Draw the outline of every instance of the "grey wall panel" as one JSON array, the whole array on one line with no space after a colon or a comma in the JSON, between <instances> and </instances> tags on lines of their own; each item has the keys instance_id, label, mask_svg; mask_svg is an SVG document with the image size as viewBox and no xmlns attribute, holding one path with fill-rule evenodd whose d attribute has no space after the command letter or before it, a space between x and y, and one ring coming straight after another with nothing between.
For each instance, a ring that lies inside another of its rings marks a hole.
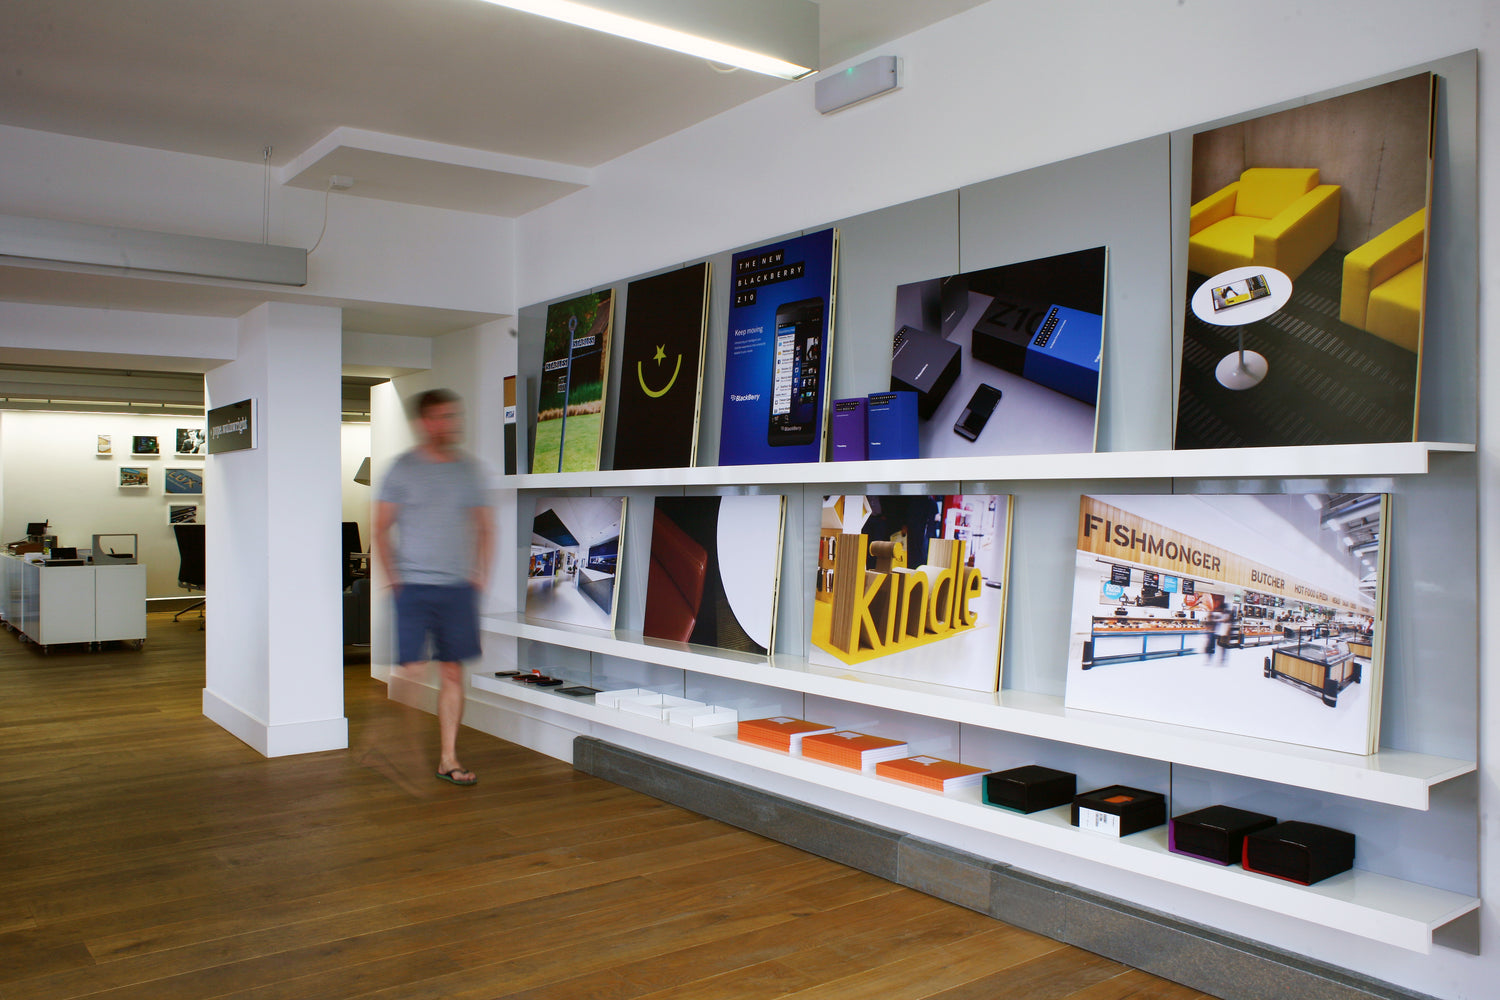
<instances>
[{"instance_id":1,"label":"grey wall panel","mask_svg":"<svg viewBox=\"0 0 1500 1000\"><path fill-rule=\"evenodd\" d=\"M1012 526L1012 543L1002 682L1002 687L1060 696L1065 688L1080 496L1085 493L1100 494L1170 492L1169 480L1134 480L1106 482L1064 481L1026 483L1004 482L964 482L962 492L978 494L1010 493L1015 496Z\"/></svg>"},{"instance_id":2,"label":"grey wall panel","mask_svg":"<svg viewBox=\"0 0 1500 1000\"><path fill-rule=\"evenodd\" d=\"M1097 444L1099 451L1166 449L1171 446L1171 407L1175 391L1171 331L1169 138L1164 135L969 186L960 190L960 271L969 271L1100 246L1109 247L1105 330Z\"/></svg>"},{"instance_id":3,"label":"grey wall panel","mask_svg":"<svg viewBox=\"0 0 1500 1000\"><path fill-rule=\"evenodd\" d=\"M840 261L833 360L832 398L855 397L888 390L896 290L899 285L955 273L958 268L958 192L952 191L831 223L840 230Z\"/></svg>"},{"instance_id":4,"label":"grey wall panel","mask_svg":"<svg viewBox=\"0 0 1500 1000\"><path fill-rule=\"evenodd\" d=\"M1478 353L1478 218L1477 53L1472 51L1432 63L1428 67L1439 76L1435 138L1432 204L1418 429L1420 439L1471 442L1476 441L1478 413L1478 366L1473 363Z\"/></svg>"}]
</instances>

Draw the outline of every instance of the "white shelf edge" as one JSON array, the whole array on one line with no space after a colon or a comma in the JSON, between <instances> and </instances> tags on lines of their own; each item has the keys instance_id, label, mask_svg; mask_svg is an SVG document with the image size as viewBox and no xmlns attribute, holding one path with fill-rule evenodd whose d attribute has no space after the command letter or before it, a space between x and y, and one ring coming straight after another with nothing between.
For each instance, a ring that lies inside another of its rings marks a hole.
<instances>
[{"instance_id":1,"label":"white shelf edge","mask_svg":"<svg viewBox=\"0 0 1500 1000\"><path fill-rule=\"evenodd\" d=\"M1432 452L1474 452L1474 444L1418 441L1335 445L998 456L833 463L815 463L527 474L494 477L497 488L544 490L607 488L904 482L991 482L1070 479L1194 479L1287 477L1331 477L1426 474Z\"/></svg>"},{"instance_id":2,"label":"white shelf edge","mask_svg":"<svg viewBox=\"0 0 1500 1000\"><path fill-rule=\"evenodd\" d=\"M846 792L1078 858L1137 873L1283 915L1338 928L1356 936L1424 954L1431 952L1433 931L1480 906L1477 898L1355 869L1312 886L1301 886L1234 867L1223 867L1166 851L1166 826L1116 840L1072 828L1065 807L1027 816L981 804L976 788L959 795L939 795L738 742L730 725L701 731L667 724L507 681L472 674L471 687L510 700L769 771L829 789Z\"/></svg>"},{"instance_id":3,"label":"white shelf edge","mask_svg":"<svg viewBox=\"0 0 1500 1000\"><path fill-rule=\"evenodd\" d=\"M773 658L720 650L710 653L682 644L648 641L635 634L529 621L517 614L483 616L481 626L489 632L898 711L1231 774L1423 811L1429 807L1431 787L1475 770L1475 762L1388 749L1368 757L1065 708L1059 697L1011 690L987 694L813 666L801 658L778 654Z\"/></svg>"}]
</instances>

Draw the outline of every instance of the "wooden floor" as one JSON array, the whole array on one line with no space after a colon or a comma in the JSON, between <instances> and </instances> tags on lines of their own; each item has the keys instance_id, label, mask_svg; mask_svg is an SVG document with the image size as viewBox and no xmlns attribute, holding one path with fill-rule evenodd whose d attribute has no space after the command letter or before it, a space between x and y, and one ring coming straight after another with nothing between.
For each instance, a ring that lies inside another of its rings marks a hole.
<instances>
[{"instance_id":1,"label":"wooden floor","mask_svg":"<svg viewBox=\"0 0 1500 1000\"><path fill-rule=\"evenodd\" d=\"M0 996L7 1000L235 998L387 998L395 1000L758 998L1011 998L1194 1000L1204 995L573 771L570 766L466 729L461 740L463 759L482 776L479 786L461 790L433 779L434 719L389 701L364 664L345 666L351 750L266 761L201 716L203 634L193 620L153 615L146 649L41 653L0 631Z\"/></svg>"}]
</instances>

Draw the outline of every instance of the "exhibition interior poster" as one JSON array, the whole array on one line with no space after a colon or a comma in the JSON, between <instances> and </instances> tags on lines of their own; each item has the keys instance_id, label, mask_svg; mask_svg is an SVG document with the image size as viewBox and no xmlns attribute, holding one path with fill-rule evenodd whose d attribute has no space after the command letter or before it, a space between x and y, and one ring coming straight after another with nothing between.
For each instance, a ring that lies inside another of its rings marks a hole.
<instances>
[{"instance_id":1,"label":"exhibition interior poster","mask_svg":"<svg viewBox=\"0 0 1500 1000\"><path fill-rule=\"evenodd\" d=\"M1373 753L1378 743L1384 643L1388 497L1381 494L1174 495L1083 496L1080 505L1066 690L1067 707L1359 754Z\"/></svg>"},{"instance_id":2,"label":"exhibition interior poster","mask_svg":"<svg viewBox=\"0 0 1500 1000\"><path fill-rule=\"evenodd\" d=\"M711 267L705 262L630 282L625 295L625 317L621 344L622 360L613 461L614 469L691 467L695 464L701 396L703 354L706 341Z\"/></svg>"},{"instance_id":3,"label":"exhibition interior poster","mask_svg":"<svg viewBox=\"0 0 1500 1000\"><path fill-rule=\"evenodd\" d=\"M725 496L659 497L655 499L643 633L646 637L765 654L773 648L785 498L780 495L735 495Z\"/></svg>"},{"instance_id":4,"label":"exhibition interior poster","mask_svg":"<svg viewBox=\"0 0 1500 1000\"><path fill-rule=\"evenodd\" d=\"M823 497L814 592L810 663L849 667L864 672L987 692L999 690L1010 548L1011 497L1007 495L835 495Z\"/></svg>"},{"instance_id":5,"label":"exhibition interior poster","mask_svg":"<svg viewBox=\"0 0 1500 1000\"><path fill-rule=\"evenodd\" d=\"M536 438L531 469L532 473L594 471L599 468L608 370L609 345L613 313L613 292L608 289L552 304L547 309L540 394L536 424Z\"/></svg>"},{"instance_id":6,"label":"exhibition interior poster","mask_svg":"<svg viewBox=\"0 0 1500 1000\"><path fill-rule=\"evenodd\" d=\"M731 296L719 456L719 465L765 464L821 461L828 419L830 365L838 256L838 230L827 229L732 255Z\"/></svg>"},{"instance_id":7,"label":"exhibition interior poster","mask_svg":"<svg viewBox=\"0 0 1500 1000\"><path fill-rule=\"evenodd\" d=\"M917 392L920 457L1093 452L1095 444L1104 326L1107 249L1099 247L906 284L897 288L890 389Z\"/></svg>"},{"instance_id":8,"label":"exhibition interior poster","mask_svg":"<svg viewBox=\"0 0 1500 1000\"><path fill-rule=\"evenodd\" d=\"M1425 310L1427 226L1432 194L1432 110L1438 79L1427 72L1193 135L1183 339L1176 430L1176 448L1315 445L1415 439Z\"/></svg>"},{"instance_id":9,"label":"exhibition interior poster","mask_svg":"<svg viewBox=\"0 0 1500 1000\"><path fill-rule=\"evenodd\" d=\"M528 562L525 613L530 618L601 629L613 629L618 598L616 582L625 512L624 497L541 497L536 500Z\"/></svg>"}]
</instances>

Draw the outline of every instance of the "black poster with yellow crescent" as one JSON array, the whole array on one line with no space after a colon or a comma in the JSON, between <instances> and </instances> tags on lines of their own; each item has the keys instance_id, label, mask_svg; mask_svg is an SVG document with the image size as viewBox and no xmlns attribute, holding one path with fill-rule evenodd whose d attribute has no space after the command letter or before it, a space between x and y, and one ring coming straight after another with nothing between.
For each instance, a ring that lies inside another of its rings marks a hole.
<instances>
[{"instance_id":1,"label":"black poster with yellow crescent","mask_svg":"<svg viewBox=\"0 0 1500 1000\"><path fill-rule=\"evenodd\" d=\"M710 265L704 262L629 283L626 296L619 401L613 468L620 469L691 467L695 461L700 407L703 351L706 337Z\"/></svg>"}]
</instances>

